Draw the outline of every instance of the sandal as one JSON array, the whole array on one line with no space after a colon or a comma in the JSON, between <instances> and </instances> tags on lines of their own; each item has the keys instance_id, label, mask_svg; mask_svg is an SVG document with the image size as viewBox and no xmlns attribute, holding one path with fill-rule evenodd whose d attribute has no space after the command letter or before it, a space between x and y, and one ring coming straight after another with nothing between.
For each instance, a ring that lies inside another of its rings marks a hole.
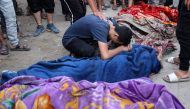
<instances>
[{"instance_id":1,"label":"sandal","mask_svg":"<svg viewBox=\"0 0 190 109\"><path fill-rule=\"evenodd\" d=\"M8 55L9 53L9 49L7 45L2 44L0 50L0 55Z\"/></svg>"},{"instance_id":2,"label":"sandal","mask_svg":"<svg viewBox=\"0 0 190 109\"><path fill-rule=\"evenodd\" d=\"M12 48L9 49L12 51L30 51L30 46L29 48L27 44L22 45L20 44L19 43L16 47Z\"/></svg>"},{"instance_id":3,"label":"sandal","mask_svg":"<svg viewBox=\"0 0 190 109\"><path fill-rule=\"evenodd\" d=\"M166 75L168 76L163 77L163 80L167 82L172 83L183 82L190 81L190 77L184 78L178 78L176 74L173 72L173 73Z\"/></svg>"},{"instance_id":4,"label":"sandal","mask_svg":"<svg viewBox=\"0 0 190 109\"><path fill-rule=\"evenodd\" d=\"M180 62L178 62L176 57L168 57L170 58L166 59L166 62L173 64L179 65Z\"/></svg>"}]
</instances>

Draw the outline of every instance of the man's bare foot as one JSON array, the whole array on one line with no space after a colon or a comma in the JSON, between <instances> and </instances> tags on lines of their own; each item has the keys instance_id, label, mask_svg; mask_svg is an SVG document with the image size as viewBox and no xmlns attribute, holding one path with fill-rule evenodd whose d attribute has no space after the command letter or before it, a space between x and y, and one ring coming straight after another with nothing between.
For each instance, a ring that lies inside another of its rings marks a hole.
<instances>
[{"instance_id":1,"label":"man's bare foot","mask_svg":"<svg viewBox=\"0 0 190 109\"><path fill-rule=\"evenodd\" d=\"M190 76L190 72L186 71L179 70L175 72L175 73L178 78L189 78Z\"/></svg>"},{"instance_id":2,"label":"man's bare foot","mask_svg":"<svg viewBox=\"0 0 190 109\"><path fill-rule=\"evenodd\" d=\"M174 59L174 63L179 64L180 64L180 62L179 57L175 57Z\"/></svg>"},{"instance_id":3,"label":"man's bare foot","mask_svg":"<svg viewBox=\"0 0 190 109\"><path fill-rule=\"evenodd\" d=\"M180 63L179 57L171 57L167 59L166 58L166 62L174 64L179 65Z\"/></svg>"},{"instance_id":4,"label":"man's bare foot","mask_svg":"<svg viewBox=\"0 0 190 109\"><path fill-rule=\"evenodd\" d=\"M168 76L163 77L163 80L170 83L183 82L185 82L190 81L190 72L186 71L179 70L175 72L167 75Z\"/></svg>"}]
</instances>

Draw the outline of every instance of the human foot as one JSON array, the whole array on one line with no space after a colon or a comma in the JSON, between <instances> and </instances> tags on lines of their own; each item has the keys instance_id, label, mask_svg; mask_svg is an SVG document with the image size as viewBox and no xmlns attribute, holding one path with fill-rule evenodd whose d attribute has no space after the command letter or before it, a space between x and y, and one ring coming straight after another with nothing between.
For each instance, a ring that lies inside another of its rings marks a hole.
<instances>
[{"instance_id":1,"label":"human foot","mask_svg":"<svg viewBox=\"0 0 190 109\"><path fill-rule=\"evenodd\" d=\"M20 43L14 47L10 47L10 50L13 51L30 51L31 48L27 45L29 44L22 44Z\"/></svg>"},{"instance_id":2,"label":"human foot","mask_svg":"<svg viewBox=\"0 0 190 109\"><path fill-rule=\"evenodd\" d=\"M8 55L9 54L9 50L8 45L2 44L0 48L0 55Z\"/></svg>"},{"instance_id":3,"label":"human foot","mask_svg":"<svg viewBox=\"0 0 190 109\"><path fill-rule=\"evenodd\" d=\"M166 59L166 62L174 64L179 65L180 63L179 57L168 57L170 58Z\"/></svg>"},{"instance_id":4,"label":"human foot","mask_svg":"<svg viewBox=\"0 0 190 109\"><path fill-rule=\"evenodd\" d=\"M168 76L163 77L163 80L167 82L173 83L178 82L183 82L190 81L190 72L186 71L179 70L175 72L167 75Z\"/></svg>"}]
</instances>

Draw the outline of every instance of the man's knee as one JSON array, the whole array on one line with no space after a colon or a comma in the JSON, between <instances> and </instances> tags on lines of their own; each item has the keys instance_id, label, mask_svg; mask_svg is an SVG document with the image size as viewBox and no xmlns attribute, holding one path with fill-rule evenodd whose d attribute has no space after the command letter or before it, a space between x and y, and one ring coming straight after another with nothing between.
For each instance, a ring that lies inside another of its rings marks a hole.
<instances>
[{"instance_id":1,"label":"man's knee","mask_svg":"<svg viewBox=\"0 0 190 109\"><path fill-rule=\"evenodd\" d=\"M66 46L64 47L73 54L75 55L73 56L80 57L93 57L94 56L96 51L95 48L84 41L80 39L76 38L72 39L72 41Z\"/></svg>"},{"instance_id":2,"label":"man's knee","mask_svg":"<svg viewBox=\"0 0 190 109\"><path fill-rule=\"evenodd\" d=\"M84 48L81 52L81 57L91 57L95 56L95 49L92 47L87 47L89 48Z\"/></svg>"}]
</instances>

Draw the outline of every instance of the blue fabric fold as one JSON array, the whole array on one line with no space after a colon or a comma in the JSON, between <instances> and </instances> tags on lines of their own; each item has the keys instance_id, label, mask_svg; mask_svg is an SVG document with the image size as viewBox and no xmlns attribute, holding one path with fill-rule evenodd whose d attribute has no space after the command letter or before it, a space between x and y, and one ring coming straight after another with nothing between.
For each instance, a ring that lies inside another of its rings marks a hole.
<instances>
[{"instance_id":1,"label":"blue fabric fold","mask_svg":"<svg viewBox=\"0 0 190 109\"><path fill-rule=\"evenodd\" d=\"M103 60L98 57L88 58L75 58L68 56L63 57L59 59L50 61L41 61L29 67L29 68L17 71L17 73L12 73L11 71L5 72L2 74L2 78L1 83L3 83L17 76L26 75L31 75L45 79L54 77L59 76L65 76L72 77L75 81L86 80L93 82L97 81L114 82L142 77L147 77L152 73L158 73L161 68L161 65L157 57L156 51L152 48L146 46L140 45L133 45L133 49L131 51L127 52L123 52L116 56L108 60Z\"/></svg>"}]
</instances>

